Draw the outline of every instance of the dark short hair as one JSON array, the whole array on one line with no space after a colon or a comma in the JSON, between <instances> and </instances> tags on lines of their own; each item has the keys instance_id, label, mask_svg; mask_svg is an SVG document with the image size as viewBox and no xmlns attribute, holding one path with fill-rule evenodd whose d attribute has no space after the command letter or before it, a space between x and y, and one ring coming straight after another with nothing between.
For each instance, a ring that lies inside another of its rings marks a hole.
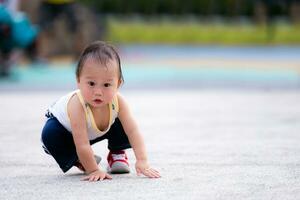
<instances>
[{"instance_id":1,"label":"dark short hair","mask_svg":"<svg viewBox=\"0 0 300 200\"><path fill-rule=\"evenodd\" d=\"M82 53L79 59L76 69L76 77L79 81L79 79L83 66L88 58L91 58L97 60L102 64L106 65L110 60L114 60L117 62L119 70L119 80L124 83L124 80L121 67L121 63L119 55L115 47L105 42L101 41L95 41L86 47Z\"/></svg>"}]
</instances>

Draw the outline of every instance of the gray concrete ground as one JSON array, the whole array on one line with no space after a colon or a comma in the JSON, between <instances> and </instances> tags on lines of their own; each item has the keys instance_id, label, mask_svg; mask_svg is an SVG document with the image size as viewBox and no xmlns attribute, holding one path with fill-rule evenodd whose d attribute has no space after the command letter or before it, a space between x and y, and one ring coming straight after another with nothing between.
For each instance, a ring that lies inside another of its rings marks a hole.
<instances>
[{"instance_id":1,"label":"gray concrete ground","mask_svg":"<svg viewBox=\"0 0 300 200\"><path fill-rule=\"evenodd\" d=\"M113 180L93 183L79 181L82 175L76 168L65 174L61 172L52 158L43 152L39 141L41 129L43 125L43 114L47 106L65 92L25 92L0 93L0 199L143 199L278 199L300 199L300 103L300 91L258 90L206 90L179 91L156 90L141 91L137 90L123 91L142 130L146 142L150 163L162 173L162 179L150 179L136 176L134 169L134 161L133 152L129 151L132 173L125 175L113 175ZM94 152L104 157L107 155L106 141L93 145ZM101 164L105 167L108 164L104 160Z\"/></svg>"}]
</instances>

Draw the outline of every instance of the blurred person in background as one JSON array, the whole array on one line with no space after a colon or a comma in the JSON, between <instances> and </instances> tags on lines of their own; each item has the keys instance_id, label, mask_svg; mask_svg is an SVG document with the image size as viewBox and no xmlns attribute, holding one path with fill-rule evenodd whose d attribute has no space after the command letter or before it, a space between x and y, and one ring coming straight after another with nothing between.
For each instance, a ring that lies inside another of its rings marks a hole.
<instances>
[{"instance_id":1,"label":"blurred person in background","mask_svg":"<svg viewBox=\"0 0 300 200\"><path fill-rule=\"evenodd\" d=\"M59 38L60 44L65 44L65 41L71 37L71 42L72 50L79 53L82 49L80 44L80 40L78 37L78 32L79 20L77 16L76 4L74 0L42 0L42 1L39 7L39 11L40 15L39 20L39 25L41 29L40 46L39 51L43 57L48 58L51 54L51 39L55 37L58 31L55 23L62 19L63 16L66 22L67 36L69 38Z\"/></svg>"},{"instance_id":2,"label":"blurred person in background","mask_svg":"<svg viewBox=\"0 0 300 200\"><path fill-rule=\"evenodd\" d=\"M18 11L18 1L5 1L1 0L0 3L0 77L4 77L9 76L10 68L14 61L13 56L15 50L20 49L26 52L29 57L34 60L37 56L36 45L37 45L38 31L37 27L31 24L26 14Z\"/></svg>"},{"instance_id":3,"label":"blurred person in background","mask_svg":"<svg viewBox=\"0 0 300 200\"><path fill-rule=\"evenodd\" d=\"M41 14L40 21L40 25L42 29L47 29L45 30L52 28L54 22L62 15L66 15L66 16L68 20L68 29L73 32L76 31L77 25L77 21L75 13L74 1L72 0L44 0L41 2L40 9Z\"/></svg>"}]
</instances>

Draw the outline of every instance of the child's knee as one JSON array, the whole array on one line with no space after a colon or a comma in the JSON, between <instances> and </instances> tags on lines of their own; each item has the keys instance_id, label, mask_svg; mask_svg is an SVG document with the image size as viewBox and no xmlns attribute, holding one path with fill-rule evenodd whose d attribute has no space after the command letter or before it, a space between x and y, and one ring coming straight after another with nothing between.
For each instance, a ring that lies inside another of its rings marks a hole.
<instances>
[{"instance_id":1,"label":"child's knee","mask_svg":"<svg viewBox=\"0 0 300 200\"><path fill-rule=\"evenodd\" d=\"M47 147L57 140L58 134L57 136L58 130L57 132L55 123L52 122L51 119L47 121L42 131L41 138L42 141L46 147Z\"/></svg>"}]
</instances>

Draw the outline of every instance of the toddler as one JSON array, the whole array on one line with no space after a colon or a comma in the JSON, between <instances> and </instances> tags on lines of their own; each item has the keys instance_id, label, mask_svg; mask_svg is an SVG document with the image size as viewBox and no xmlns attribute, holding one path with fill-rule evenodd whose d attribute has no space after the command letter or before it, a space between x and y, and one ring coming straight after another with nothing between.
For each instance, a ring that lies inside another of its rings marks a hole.
<instances>
[{"instance_id":1,"label":"toddler","mask_svg":"<svg viewBox=\"0 0 300 200\"><path fill-rule=\"evenodd\" d=\"M129 173L130 170L125 149L132 147L136 158L135 168L138 175L142 174L151 178L160 178L159 172L149 166L144 143L137 125L124 98L118 91L119 88L124 81L121 67L120 58L115 48L104 42L98 41L89 45L82 53L76 69L77 89L62 97L52 105L49 108L46 114L47 120L43 128L41 138L45 152L51 155L56 161L63 172L67 172L71 167L76 166L87 175L81 180L95 181L113 178L109 173ZM108 147L110 151L107 157L108 165L109 163L108 173L101 168L98 164L101 159L99 156L94 155L91 145L104 139L108 139Z\"/></svg>"}]
</instances>

